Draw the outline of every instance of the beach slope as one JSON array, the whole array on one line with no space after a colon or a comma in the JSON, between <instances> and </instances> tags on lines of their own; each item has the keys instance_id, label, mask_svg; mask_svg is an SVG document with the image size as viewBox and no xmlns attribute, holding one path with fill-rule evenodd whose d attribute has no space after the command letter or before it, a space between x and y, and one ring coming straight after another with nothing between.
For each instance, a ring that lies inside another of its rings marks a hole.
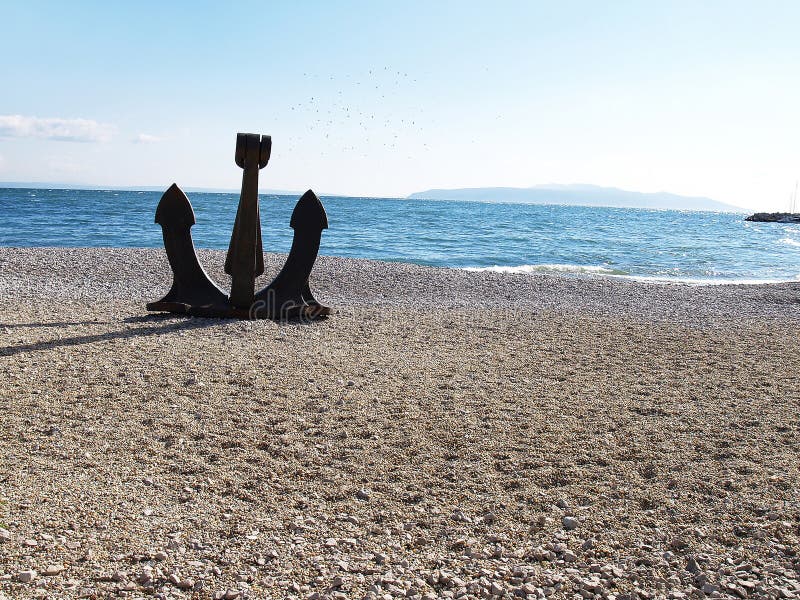
<instances>
[{"instance_id":1,"label":"beach slope","mask_svg":"<svg viewBox=\"0 0 800 600\"><path fill-rule=\"evenodd\" d=\"M310 324L196 319L147 314L143 304L164 295L171 279L164 255L152 249L0 249L0 416L0 597L284 598L593 597L642 598L726 595L785 598L800 596L800 335L800 285L734 286L657 285L604 277L493 274L321 257L313 277L315 294L337 311L330 319ZM221 252L202 252L202 259L218 282L224 282ZM268 255L266 273L276 273L283 257Z\"/></svg>"}]
</instances>

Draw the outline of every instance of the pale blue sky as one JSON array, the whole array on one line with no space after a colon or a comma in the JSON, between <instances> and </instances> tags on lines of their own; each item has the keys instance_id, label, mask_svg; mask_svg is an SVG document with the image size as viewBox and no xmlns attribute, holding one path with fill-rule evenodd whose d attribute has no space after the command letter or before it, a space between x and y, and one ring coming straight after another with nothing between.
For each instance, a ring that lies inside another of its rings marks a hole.
<instances>
[{"instance_id":1,"label":"pale blue sky","mask_svg":"<svg viewBox=\"0 0 800 600\"><path fill-rule=\"evenodd\" d=\"M431 187L522 186L551 183L584 183L698 195L753 208L785 209L800 167L800 2L645 2L237 2L0 2L0 181L50 181L112 185L168 185L237 188L242 173L232 161L237 130L273 135L273 157L261 178L261 187L360 195L400 196Z\"/></svg>"}]
</instances>

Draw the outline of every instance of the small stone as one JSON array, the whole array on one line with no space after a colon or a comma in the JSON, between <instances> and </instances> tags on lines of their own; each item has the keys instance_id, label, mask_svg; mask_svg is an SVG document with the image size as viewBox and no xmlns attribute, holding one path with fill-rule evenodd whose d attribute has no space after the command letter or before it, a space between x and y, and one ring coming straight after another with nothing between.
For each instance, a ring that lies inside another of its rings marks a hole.
<instances>
[{"instance_id":1,"label":"small stone","mask_svg":"<svg viewBox=\"0 0 800 600\"><path fill-rule=\"evenodd\" d=\"M577 561L577 556L571 551L568 550L563 553L562 558L566 563L571 563Z\"/></svg>"},{"instance_id":2,"label":"small stone","mask_svg":"<svg viewBox=\"0 0 800 600\"><path fill-rule=\"evenodd\" d=\"M670 540L669 545L670 549L678 551L688 548L689 544L684 538L680 537L675 537Z\"/></svg>"},{"instance_id":3,"label":"small stone","mask_svg":"<svg viewBox=\"0 0 800 600\"><path fill-rule=\"evenodd\" d=\"M0 528L0 543L7 542L11 540L12 536L11 532L4 528Z\"/></svg>"},{"instance_id":4,"label":"small stone","mask_svg":"<svg viewBox=\"0 0 800 600\"><path fill-rule=\"evenodd\" d=\"M32 539L27 539L23 541L23 545L29 547L36 547L38 546L38 542L36 540Z\"/></svg>"},{"instance_id":5,"label":"small stone","mask_svg":"<svg viewBox=\"0 0 800 600\"><path fill-rule=\"evenodd\" d=\"M46 567L42 574L45 576L54 576L58 575L64 571L65 567L60 564L53 564Z\"/></svg>"},{"instance_id":6,"label":"small stone","mask_svg":"<svg viewBox=\"0 0 800 600\"><path fill-rule=\"evenodd\" d=\"M150 477L147 477L143 479L143 483L147 486L153 486L154 484L154 479Z\"/></svg>"},{"instance_id":7,"label":"small stone","mask_svg":"<svg viewBox=\"0 0 800 600\"><path fill-rule=\"evenodd\" d=\"M170 550L181 550L183 549L183 545L176 539L172 539L167 543L167 548Z\"/></svg>"},{"instance_id":8,"label":"small stone","mask_svg":"<svg viewBox=\"0 0 800 600\"><path fill-rule=\"evenodd\" d=\"M687 560L686 569L689 572L695 574L699 572L700 568L696 561L695 557L690 555Z\"/></svg>"},{"instance_id":9,"label":"small stone","mask_svg":"<svg viewBox=\"0 0 800 600\"><path fill-rule=\"evenodd\" d=\"M162 561L167 559L168 557L167 553L163 551L157 551L154 556L155 560Z\"/></svg>"},{"instance_id":10,"label":"small stone","mask_svg":"<svg viewBox=\"0 0 800 600\"><path fill-rule=\"evenodd\" d=\"M366 501L370 500L371 494L370 490L364 489L363 488L358 490L356 494L357 499Z\"/></svg>"},{"instance_id":11,"label":"small stone","mask_svg":"<svg viewBox=\"0 0 800 600\"><path fill-rule=\"evenodd\" d=\"M562 517L562 524L565 530L573 530L577 528L579 524L578 518L568 516Z\"/></svg>"},{"instance_id":12,"label":"small stone","mask_svg":"<svg viewBox=\"0 0 800 600\"><path fill-rule=\"evenodd\" d=\"M373 560L376 564L381 565L385 564L387 557L385 554L379 553L375 553L373 556Z\"/></svg>"},{"instance_id":13,"label":"small stone","mask_svg":"<svg viewBox=\"0 0 800 600\"><path fill-rule=\"evenodd\" d=\"M29 583L33 581L37 577L38 573L34 570L26 570L18 573L17 578L18 581L24 583Z\"/></svg>"},{"instance_id":14,"label":"small stone","mask_svg":"<svg viewBox=\"0 0 800 600\"><path fill-rule=\"evenodd\" d=\"M177 583L177 587L183 590L188 590L193 589L195 585L195 580L189 578L181 580Z\"/></svg>"}]
</instances>

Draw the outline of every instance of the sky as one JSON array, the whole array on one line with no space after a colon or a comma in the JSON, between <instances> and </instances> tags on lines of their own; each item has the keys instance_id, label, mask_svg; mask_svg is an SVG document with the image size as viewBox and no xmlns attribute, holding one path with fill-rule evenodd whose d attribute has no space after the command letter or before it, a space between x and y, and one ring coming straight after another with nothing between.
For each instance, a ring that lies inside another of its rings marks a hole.
<instances>
[{"instance_id":1,"label":"sky","mask_svg":"<svg viewBox=\"0 0 800 600\"><path fill-rule=\"evenodd\" d=\"M219 2L45 2L0 0L0 181L56 182L102 186L182 186L238 189L242 171L233 163L237 131L272 135L272 158L260 177L261 188L362 196L402 196L425 189L584 183L648 192L662 191L699 196L758 210L786 210L800 170L800 1L529 1Z\"/></svg>"}]
</instances>

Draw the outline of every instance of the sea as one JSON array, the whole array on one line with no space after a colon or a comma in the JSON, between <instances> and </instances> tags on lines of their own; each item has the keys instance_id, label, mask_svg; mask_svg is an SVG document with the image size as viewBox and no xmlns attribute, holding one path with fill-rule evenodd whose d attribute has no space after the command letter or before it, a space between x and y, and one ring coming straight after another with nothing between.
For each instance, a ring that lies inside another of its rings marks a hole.
<instances>
[{"instance_id":1,"label":"sea","mask_svg":"<svg viewBox=\"0 0 800 600\"><path fill-rule=\"evenodd\" d=\"M743 214L731 213L529 204L322 196L330 227L323 233L320 253L326 255L407 262L433 266L512 273L554 272L577 276L630 278L667 283L713 284L800 281L800 224L746 223ZM19 247L53 246L72 247L162 247L161 229L154 221L154 213L162 192L140 191L1 188L0 193L0 246ZM227 249L239 198L238 193L188 193L198 221L191 231L197 248ZM287 252L291 244L290 216L298 196L260 195L264 251Z\"/></svg>"}]
</instances>

